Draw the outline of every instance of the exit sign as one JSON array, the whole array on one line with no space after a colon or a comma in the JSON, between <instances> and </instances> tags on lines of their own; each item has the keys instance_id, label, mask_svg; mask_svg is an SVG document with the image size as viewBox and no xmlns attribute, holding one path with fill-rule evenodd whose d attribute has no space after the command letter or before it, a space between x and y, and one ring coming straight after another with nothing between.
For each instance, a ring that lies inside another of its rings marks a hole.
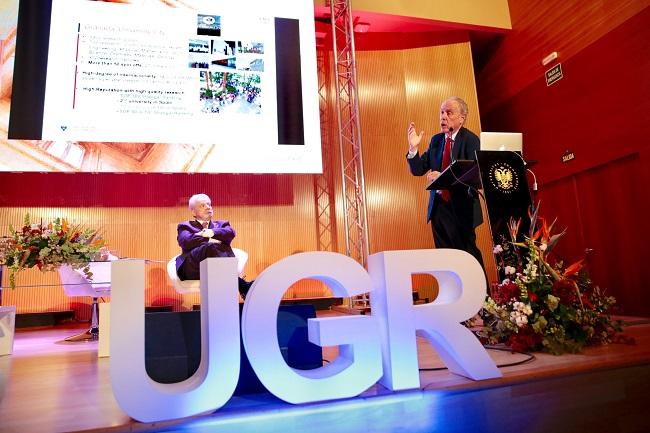
<instances>
[{"instance_id":1,"label":"exit sign","mask_svg":"<svg viewBox=\"0 0 650 433\"><path fill-rule=\"evenodd\" d=\"M546 82L547 86L549 86L560 80L563 76L561 65L559 62L558 64L554 66L545 73Z\"/></svg>"}]
</instances>

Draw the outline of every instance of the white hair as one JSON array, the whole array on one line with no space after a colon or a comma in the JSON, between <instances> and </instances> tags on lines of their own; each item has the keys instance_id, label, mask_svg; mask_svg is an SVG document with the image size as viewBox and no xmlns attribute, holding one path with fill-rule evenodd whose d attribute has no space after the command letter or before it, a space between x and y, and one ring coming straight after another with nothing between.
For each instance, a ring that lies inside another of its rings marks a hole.
<instances>
[{"instance_id":1,"label":"white hair","mask_svg":"<svg viewBox=\"0 0 650 433\"><path fill-rule=\"evenodd\" d=\"M199 200L204 200L211 201L210 197L203 193L199 193L201 194L195 194L191 196L188 202L188 207L190 211L194 211L194 209L196 205Z\"/></svg>"},{"instance_id":2,"label":"white hair","mask_svg":"<svg viewBox=\"0 0 650 433\"><path fill-rule=\"evenodd\" d=\"M464 100L459 97L455 96L450 96L452 97L447 98L445 102L448 101L452 101L456 102L459 106L459 110L461 115L465 117L467 117L469 111L468 106L468 105Z\"/></svg>"}]
</instances>

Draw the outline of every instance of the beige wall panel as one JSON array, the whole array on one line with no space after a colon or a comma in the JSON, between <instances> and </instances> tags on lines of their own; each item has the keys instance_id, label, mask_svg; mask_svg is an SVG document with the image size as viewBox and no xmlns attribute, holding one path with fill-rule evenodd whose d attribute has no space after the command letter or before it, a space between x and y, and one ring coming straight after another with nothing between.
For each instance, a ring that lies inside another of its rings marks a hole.
<instances>
[{"instance_id":1,"label":"beige wall panel","mask_svg":"<svg viewBox=\"0 0 650 433\"><path fill-rule=\"evenodd\" d=\"M426 207L429 193L424 189L426 182L424 177L412 177L404 160L407 149L406 130L409 121L414 121L418 129L425 131L422 148L426 147L431 136L439 130L439 106L447 96L456 95L465 99L469 106L470 112L466 126L478 134L481 130L469 43L456 44L399 51L365 52L357 53L361 122L366 181L366 196L368 209L371 252L398 249L430 248L433 244L430 227L426 222ZM495 278L491 240L487 223L477 229L477 242L483 254L490 278Z\"/></svg>"},{"instance_id":2,"label":"beige wall panel","mask_svg":"<svg viewBox=\"0 0 650 433\"><path fill-rule=\"evenodd\" d=\"M392 249L426 248L431 246L431 238L421 236L421 231L414 228L426 228L424 211L426 196L418 186L419 180L410 175L404 156L406 152L407 99L404 84L404 64L402 51L383 51L381 52L357 52L361 126L366 186L366 193L371 253Z\"/></svg>"},{"instance_id":3,"label":"beige wall panel","mask_svg":"<svg viewBox=\"0 0 650 433\"><path fill-rule=\"evenodd\" d=\"M439 109L442 102L446 97L454 95L463 98L469 106L469 115L465 125L469 129L478 134L480 130L480 125L470 45L466 42L462 43L433 47L404 50L405 84L408 109L408 116L415 122L419 129L423 129L429 139L433 133L439 132Z\"/></svg>"},{"instance_id":4,"label":"beige wall panel","mask_svg":"<svg viewBox=\"0 0 650 433\"><path fill-rule=\"evenodd\" d=\"M470 107L469 128L478 133L479 125L469 43L462 43L403 51L360 52L357 58L361 123L366 181L371 253L388 250L430 248L433 244L430 228L425 221L427 197L424 178L411 177L405 161L407 123L412 120L427 133L426 141L438 128L438 106L445 96L456 94L466 99ZM0 208L0 234L4 234L9 224L20 225L27 210L36 220L64 216L74 222L101 229L109 247L123 257L144 258L149 260L146 270L146 305L171 305L177 310L190 308L199 301L198 295L177 295L166 275L165 266L169 259L179 253L175 238L177 223L190 217L186 207L180 206L169 208ZM292 175L293 204L278 206L215 206L215 218L230 220L238 234L233 245L248 251L250 257L244 274L251 279L280 259L299 251L318 250L317 212L314 183L316 175ZM3 290L3 304L17 305L19 312L75 309L78 319L87 318L86 300L66 298L55 274L28 271L18 277L18 285L31 286ZM325 126L331 139L331 177L338 252L345 250L341 193L341 184L334 99L330 83L327 98L330 102ZM285 292L287 298L327 296L331 293L319 283L303 279ZM478 232L479 244L487 260L491 258L489 236L483 225ZM431 299L435 284L418 283ZM2 285L8 284L5 272ZM219 197L213 197L214 202L219 203Z\"/></svg>"},{"instance_id":5,"label":"beige wall panel","mask_svg":"<svg viewBox=\"0 0 650 433\"><path fill-rule=\"evenodd\" d=\"M3 233L8 232L8 225L21 226L25 212L30 212L33 220L48 220L62 215L72 222L95 228L100 228L109 248L122 257L147 259L145 290L147 305L172 305L175 309L189 308L198 301L198 295L179 295L174 291L165 269L167 261L180 252L176 242L176 223L189 218L186 207L169 208L0 208L0 225ZM316 249L316 228L311 175L295 175L294 180L294 206L244 207L223 207L215 209L215 217L230 220L238 233L233 245L249 252L250 257L245 272L247 278L255 278L261 271L280 259L298 251L311 251ZM31 270L19 274L16 285L29 286L3 290L3 304L17 306L19 312L32 312L69 309L70 302L80 302L84 299L69 300L63 293L57 274L53 272L44 273ZM323 296L323 289L319 286L315 292L305 283L301 283L306 296L313 292L315 296ZM295 297L304 295L292 289L286 296ZM6 271L3 276L3 286L8 285L8 275Z\"/></svg>"},{"instance_id":6,"label":"beige wall panel","mask_svg":"<svg viewBox=\"0 0 650 433\"><path fill-rule=\"evenodd\" d=\"M510 18L507 0L457 0L452 3L442 0L352 0L352 11L363 11L413 17L441 21L499 28L510 29ZM314 0L314 5L318 7L326 6L326 0Z\"/></svg>"}]
</instances>

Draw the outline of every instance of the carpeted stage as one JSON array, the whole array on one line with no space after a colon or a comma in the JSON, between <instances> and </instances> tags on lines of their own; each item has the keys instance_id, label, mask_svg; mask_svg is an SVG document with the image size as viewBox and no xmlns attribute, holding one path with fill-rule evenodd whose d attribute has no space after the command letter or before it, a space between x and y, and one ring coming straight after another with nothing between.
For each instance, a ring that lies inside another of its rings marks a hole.
<instances>
[{"instance_id":1,"label":"carpeted stage","mask_svg":"<svg viewBox=\"0 0 650 433\"><path fill-rule=\"evenodd\" d=\"M449 373L425 340L418 337L421 389L393 394L377 384L357 398L341 401L295 406L281 401L267 393L233 397L224 407L213 413L177 421L152 424L140 423L130 419L118 406L111 392L108 358L97 358L97 342L66 343L60 341L79 330L77 326L17 331L13 355L0 357L0 432L146 432L306 432L310 433L361 432L593 432L650 432L649 398L650 382L650 320L628 319L624 334L635 339L635 344L615 344L587 349L583 354L558 356L536 353L531 361L527 355L493 350L488 351L499 365L517 364L501 367L504 377L500 379L476 382ZM334 359L336 349L325 348L324 359ZM319 316L339 313L319 312Z\"/></svg>"}]
</instances>

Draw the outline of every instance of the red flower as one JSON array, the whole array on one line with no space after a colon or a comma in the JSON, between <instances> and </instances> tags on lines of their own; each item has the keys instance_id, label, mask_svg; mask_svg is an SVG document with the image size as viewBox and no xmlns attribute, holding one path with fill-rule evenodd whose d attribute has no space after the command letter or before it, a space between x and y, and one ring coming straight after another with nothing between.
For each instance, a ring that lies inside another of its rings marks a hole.
<instances>
[{"instance_id":1,"label":"red flower","mask_svg":"<svg viewBox=\"0 0 650 433\"><path fill-rule=\"evenodd\" d=\"M520 328L518 333L510 335L508 339L508 345L515 351L524 351L522 352L533 350L542 342L543 337L539 334L535 333L531 328Z\"/></svg>"},{"instance_id":2,"label":"red flower","mask_svg":"<svg viewBox=\"0 0 650 433\"><path fill-rule=\"evenodd\" d=\"M497 304L501 305L506 303L513 298L518 299L519 297L519 288L513 281L509 281L506 283L497 285L495 289L492 294L492 297Z\"/></svg>"},{"instance_id":3,"label":"red flower","mask_svg":"<svg viewBox=\"0 0 650 433\"><path fill-rule=\"evenodd\" d=\"M582 293L581 296L582 303L584 307L584 308L592 310L596 308L595 307L590 300L588 295L586 293Z\"/></svg>"},{"instance_id":4,"label":"red flower","mask_svg":"<svg viewBox=\"0 0 650 433\"><path fill-rule=\"evenodd\" d=\"M577 294L574 282L570 280L566 279L562 279L555 282L552 287L551 290L554 296L559 298L561 303L568 305L573 303L577 301Z\"/></svg>"},{"instance_id":5,"label":"red flower","mask_svg":"<svg viewBox=\"0 0 650 433\"><path fill-rule=\"evenodd\" d=\"M529 290L527 292L528 297L531 302L537 302L539 299L539 297L533 292Z\"/></svg>"}]
</instances>

